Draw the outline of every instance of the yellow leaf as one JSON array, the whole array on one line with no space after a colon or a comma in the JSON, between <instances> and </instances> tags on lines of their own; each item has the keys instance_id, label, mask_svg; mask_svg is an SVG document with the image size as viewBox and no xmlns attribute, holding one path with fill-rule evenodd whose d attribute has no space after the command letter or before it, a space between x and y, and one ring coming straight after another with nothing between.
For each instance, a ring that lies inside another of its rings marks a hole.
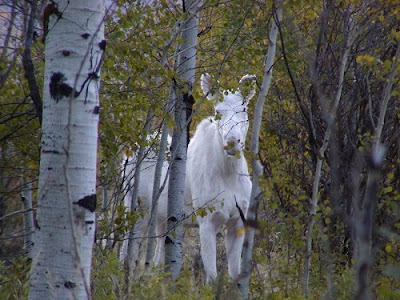
<instances>
[{"instance_id":1,"label":"yellow leaf","mask_svg":"<svg viewBox=\"0 0 400 300\"><path fill-rule=\"evenodd\" d=\"M391 253L392 251L392 246L389 244L388 243L385 247L385 250L387 253Z\"/></svg>"},{"instance_id":2,"label":"yellow leaf","mask_svg":"<svg viewBox=\"0 0 400 300\"><path fill-rule=\"evenodd\" d=\"M385 193L383 194L391 193L393 191L393 187L392 186L388 186L386 187L385 187L383 191Z\"/></svg>"},{"instance_id":3,"label":"yellow leaf","mask_svg":"<svg viewBox=\"0 0 400 300\"><path fill-rule=\"evenodd\" d=\"M37 168L37 164L33 161L30 161L28 164L29 169L36 169Z\"/></svg>"},{"instance_id":4,"label":"yellow leaf","mask_svg":"<svg viewBox=\"0 0 400 300\"><path fill-rule=\"evenodd\" d=\"M236 233L237 237L239 237L245 234L245 229L246 228L242 227L238 229L237 229Z\"/></svg>"},{"instance_id":5,"label":"yellow leaf","mask_svg":"<svg viewBox=\"0 0 400 300\"><path fill-rule=\"evenodd\" d=\"M131 149L126 148L125 147L124 152L127 157L132 157L133 155L133 151L129 150Z\"/></svg>"},{"instance_id":6,"label":"yellow leaf","mask_svg":"<svg viewBox=\"0 0 400 300\"><path fill-rule=\"evenodd\" d=\"M205 208L200 208L196 211L196 215L199 215L197 216L203 217L207 216L208 213L207 212Z\"/></svg>"},{"instance_id":7,"label":"yellow leaf","mask_svg":"<svg viewBox=\"0 0 400 300\"><path fill-rule=\"evenodd\" d=\"M373 56L367 55L360 55L356 57L356 62L362 65L371 65L376 62L376 60Z\"/></svg>"}]
</instances>

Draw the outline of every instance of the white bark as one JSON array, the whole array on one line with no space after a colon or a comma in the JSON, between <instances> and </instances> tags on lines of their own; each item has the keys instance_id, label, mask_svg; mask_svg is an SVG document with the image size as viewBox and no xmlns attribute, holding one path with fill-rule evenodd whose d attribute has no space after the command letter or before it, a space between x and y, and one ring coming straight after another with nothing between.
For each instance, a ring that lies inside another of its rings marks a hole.
<instances>
[{"instance_id":1,"label":"white bark","mask_svg":"<svg viewBox=\"0 0 400 300\"><path fill-rule=\"evenodd\" d=\"M191 97L192 90L195 78L196 52L198 27L199 15L197 7L200 4L198 0L182 1L187 14L187 18L184 22L181 35L182 43L179 54L179 64L177 69L178 77L176 81L175 121L177 125L173 132L172 139L172 155L169 179L167 233L165 240L165 258L166 270L171 273L173 280L177 278L181 270L182 264L183 221L185 215L184 208L185 173L186 163L187 141L187 105L186 101Z\"/></svg>"},{"instance_id":2,"label":"white bark","mask_svg":"<svg viewBox=\"0 0 400 300\"><path fill-rule=\"evenodd\" d=\"M161 263L163 264L165 259L164 246L164 237L162 236L166 231L166 215L159 215L159 200L163 191L168 183L168 170L161 185L162 176L162 172L165 167L167 159L166 155L167 147L171 147L169 142L168 144L169 130L166 120L164 119L161 126L161 133L160 143L154 175L152 195L152 202L151 214L149 222L149 238L147 246L145 265L146 268L150 267L152 259L156 265ZM179 30L175 28L171 38L164 47L163 52L163 56L161 62L163 66L166 64L167 58L168 48L171 47L172 43L180 32L180 27ZM170 114L173 109L175 95L173 82L172 82L167 103L165 110L167 114ZM180 60L176 57L174 64L174 71L176 71ZM167 203L163 203L163 207L160 208L166 213L167 209L163 209L169 205ZM178 46L175 50L175 56L178 57ZM157 233L157 246L155 246L155 237Z\"/></svg>"},{"instance_id":3,"label":"white bark","mask_svg":"<svg viewBox=\"0 0 400 300\"><path fill-rule=\"evenodd\" d=\"M37 239L35 245L37 253L31 273L29 299L90 299L90 281L91 259L95 228L96 186L96 169L99 110L99 74L105 48L104 33L104 0L91 1L61 0L54 2L57 6L50 15L49 30L46 39L46 57L44 85L44 98L39 185L37 219L39 228L36 232Z\"/></svg>"},{"instance_id":4,"label":"white bark","mask_svg":"<svg viewBox=\"0 0 400 300\"><path fill-rule=\"evenodd\" d=\"M21 190L21 195L25 212L24 215L24 226L25 230L24 237L24 248L28 257L32 259L34 258L33 248L34 246L34 222L33 218L32 199L32 182L27 182L24 178L24 186L22 192Z\"/></svg>"},{"instance_id":5,"label":"white bark","mask_svg":"<svg viewBox=\"0 0 400 300\"><path fill-rule=\"evenodd\" d=\"M249 207L247 214L247 220L251 222L256 220L260 196L261 198L261 190L259 186L259 177L262 176L262 167L258 158L259 152L259 137L262 120L264 103L271 84L273 67L274 63L278 30L277 22L279 23L282 13L282 3L279 1L274 22L272 22L269 34L269 42L264 71L262 84L255 108L253 125L250 144L252 169L252 188ZM244 246L242 251L241 272L238 282L242 295L243 299L248 299L249 284L251 272L251 264L254 241L255 228L250 226L247 230L244 242Z\"/></svg>"},{"instance_id":6,"label":"white bark","mask_svg":"<svg viewBox=\"0 0 400 300\"><path fill-rule=\"evenodd\" d=\"M151 214L149 222L149 239L147 244L146 257L145 264L146 268L150 266L152 260L153 260L155 248L155 239L158 216L158 202L161 194L165 186L165 182L161 184L162 172L163 168L166 158L166 151L168 135L168 127L165 119L162 123L162 134L160 139L160 143L155 170L153 187L152 196L152 203ZM156 263L158 263L160 259L157 259ZM160 222L165 221L166 220L160 220Z\"/></svg>"},{"instance_id":7,"label":"white bark","mask_svg":"<svg viewBox=\"0 0 400 300\"><path fill-rule=\"evenodd\" d=\"M109 188L107 184L103 184L101 188L102 192L102 199L103 197L102 207L101 211L103 212L103 217L108 223L111 229L110 232L112 233L106 237L105 240L103 238L102 243L104 249L112 249L113 239L113 229L112 231L113 226L113 222L109 214L109 208L111 201L111 197L110 193L112 194L113 192L107 189ZM110 167L106 167L106 174L110 174Z\"/></svg>"},{"instance_id":8,"label":"white bark","mask_svg":"<svg viewBox=\"0 0 400 300\"><path fill-rule=\"evenodd\" d=\"M383 97L383 101L381 102L378 122L376 127L374 131L374 146L377 147L380 143L381 138L383 129L384 126L388 103L391 98L394 84L397 73L398 75L398 70L400 54L400 42L398 42L395 56L394 56L387 84L385 86Z\"/></svg>"},{"instance_id":9,"label":"white bark","mask_svg":"<svg viewBox=\"0 0 400 300\"><path fill-rule=\"evenodd\" d=\"M144 217L140 217L133 225L129 232L129 238L126 242L128 243L127 250L127 257L125 257L125 265L127 273L125 276L130 277L134 274L135 269L139 255L140 246L144 237L145 228L147 227L148 216ZM141 174L141 167L142 163L145 158L147 146L145 145L141 145L137 154L136 159L136 163L135 167L133 189L131 195L131 199L130 210L131 214L137 213L139 190L140 186ZM150 107L147 113L145 126L146 140L150 130L152 117L153 115L152 110ZM146 203L149 199L144 200ZM141 205L145 206L144 203Z\"/></svg>"}]
</instances>

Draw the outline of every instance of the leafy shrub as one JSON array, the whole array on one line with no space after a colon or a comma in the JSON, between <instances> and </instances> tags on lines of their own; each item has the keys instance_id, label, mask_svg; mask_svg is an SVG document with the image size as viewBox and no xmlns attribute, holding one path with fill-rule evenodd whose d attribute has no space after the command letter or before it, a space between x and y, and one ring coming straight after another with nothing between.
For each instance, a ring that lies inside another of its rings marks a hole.
<instances>
[{"instance_id":1,"label":"leafy shrub","mask_svg":"<svg viewBox=\"0 0 400 300\"><path fill-rule=\"evenodd\" d=\"M0 260L0 299L5 300L11 299L15 300L22 299L26 299L28 295L29 279L29 272L31 264L31 259L24 257L20 257L12 260Z\"/></svg>"}]
</instances>

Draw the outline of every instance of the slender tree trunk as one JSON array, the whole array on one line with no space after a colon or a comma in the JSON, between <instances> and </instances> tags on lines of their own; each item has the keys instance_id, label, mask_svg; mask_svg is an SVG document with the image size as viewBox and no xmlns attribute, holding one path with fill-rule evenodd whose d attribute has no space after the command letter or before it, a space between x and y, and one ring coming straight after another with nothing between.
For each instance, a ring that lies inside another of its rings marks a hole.
<instances>
[{"instance_id":1,"label":"slender tree trunk","mask_svg":"<svg viewBox=\"0 0 400 300\"><path fill-rule=\"evenodd\" d=\"M168 184L168 173L166 176L161 186L162 171L166 158L166 150L168 143L169 129L166 120L164 119L161 126L161 133L160 143L155 170L154 177L152 195L152 202L151 215L149 221L149 237L147 248L145 264L146 268L150 267L152 261L154 257L154 254L156 241L155 237L158 220L158 205L159 199L165 187L165 184ZM175 96L173 83L171 85L169 95L166 107L166 114L171 114L173 107ZM175 54L174 71L176 71L179 63L178 54L178 48L175 48ZM168 52L167 46L171 47L172 41L176 39L176 35L171 37L171 42L165 46L164 53ZM164 54L161 63L164 66L167 60L167 54ZM164 253L160 253L159 255L164 255Z\"/></svg>"},{"instance_id":2,"label":"slender tree trunk","mask_svg":"<svg viewBox=\"0 0 400 300\"><path fill-rule=\"evenodd\" d=\"M324 135L322 146L318 149L317 158L312 189L311 204L309 215L309 220L306 233L306 242L304 272L303 293L306 298L308 297L308 286L309 282L312 252L313 229L315 222L315 216L317 211L319 196L319 185L321 176L323 161L334 127L337 111L342 94L345 72L351 48L355 35L355 30L349 17L348 18L348 31L345 33L346 35L345 47L343 55L340 61L338 87L331 107L328 112L327 107L323 107L327 128ZM320 103L327 103L327 98L319 87L320 83L315 72L313 63L309 62L309 69L313 85L316 86L319 92L317 96L321 99ZM347 15L350 16L351 7L350 7Z\"/></svg>"},{"instance_id":3,"label":"slender tree trunk","mask_svg":"<svg viewBox=\"0 0 400 300\"><path fill-rule=\"evenodd\" d=\"M5 37L3 35L3 40L1 52L0 56L0 60L3 64L5 61L7 65L0 70L0 90L2 89L16 59L17 51L15 51L11 60L7 59L10 51L9 45L10 43L11 37L15 29L14 30L16 15L16 10L17 0L13 0L11 4L10 14L10 18L7 25L8 27L6 32Z\"/></svg>"},{"instance_id":4,"label":"slender tree trunk","mask_svg":"<svg viewBox=\"0 0 400 300\"><path fill-rule=\"evenodd\" d=\"M145 226L147 226L147 220L143 219L143 217L139 217L139 219L134 223L129 231L127 240L124 240L124 244L127 244L127 252L124 258L125 274L126 294L127 298L130 293L130 282L135 273L137 261L139 257L140 246L143 238L142 233L145 233L141 229ZM135 214L139 205L138 197L141 177L141 166L146 154L147 145L141 145L136 155L135 160L134 180L132 192L127 194L131 194L130 213ZM152 116L153 115L151 107L149 108L147 114L144 129L146 135L144 138L145 142L150 132ZM129 182L129 188L131 188Z\"/></svg>"},{"instance_id":5,"label":"slender tree trunk","mask_svg":"<svg viewBox=\"0 0 400 300\"><path fill-rule=\"evenodd\" d=\"M23 202L24 210L26 211L24 214L24 225L25 229L24 242L24 247L27 256L33 259L34 257L33 246L34 248L34 222L33 218L32 199L32 183L28 182L24 178L23 183L23 189L21 193L21 197Z\"/></svg>"},{"instance_id":6,"label":"slender tree trunk","mask_svg":"<svg viewBox=\"0 0 400 300\"><path fill-rule=\"evenodd\" d=\"M101 186L103 202L101 211L103 212L103 217L108 223L110 228L110 232L113 232L112 227L113 229L113 222L109 219L111 219L109 213L111 201L111 197L110 192L112 195L112 191L109 190L109 184L105 184ZM113 241L113 233L112 233L106 237L106 241L102 241L102 243L105 249L111 250L112 249ZM106 168L106 174L110 174L110 168L108 165Z\"/></svg>"},{"instance_id":7,"label":"slender tree trunk","mask_svg":"<svg viewBox=\"0 0 400 300\"><path fill-rule=\"evenodd\" d=\"M27 30L25 34L25 48L23 53L22 60L25 76L27 80L30 92L30 96L34 105L36 113L40 123L42 122L42 101L35 75L35 70L34 65L32 59L32 49L34 30L34 24L37 18L38 8L38 0L31 0L31 8L29 17L28 22Z\"/></svg>"},{"instance_id":8,"label":"slender tree trunk","mask_svg":"<svg viewBox=\"0 0 400 300\"><path fill-rule=\"evenodd\" d=\"M165 121L163 121L162 126L162 132L157 160L155 169L153 189L152 192L152 204L151 213L149 221L149 237L147 245L146 254L145 267L149 267L154 256L155 246L155 239L157 223L158 213L158 202L165 185L161 185L162 173L163 168L166 158L166 152L168 133L168 127Z\"/></svg>"},{"instance_id":9,"label":"slender tree trunk","mask_svg":"<svg viewBox=\"0 0 400 300\"><path fill-rule=\"evenodd\" d=\"M252 169L252 188L248 213L247 214L247 219L250 223L255 223L257 216L257 212L261 195L261 190L259 184L259 177L262 176L262 167L258 158L259 156L259 138L262 120L264 103L270 87L272 79L272 74L275 56L278 30L277 24L280 21L282 13L282 2L278 0L276 12L274 12L274 22L272 22L269 34L269 43L266 58L262 84L255 108L253 125L250 144ZM241 272L238 282L242 295L243 299L248 299L249 286L251 271L252 257L254 242L255 228L250 226L248 227L244 241L244 246L242 251Z\"/></svg>"},{"instance_id":10,"label":"slender tree trunk","mask_svg":"<svg viewBox=\"0 0 400 300\"><path fill-rule=\"evenodd\" d=\"M158 204L160 196L164 189L166 184L168 184L168 173L166 176L161 186L162 173L165 161L166 161L166 150L168 143L169 129L166 120L164 119L161 125L161 133L160 143L155 170L154 177L152 195L152 202L151 215L149 221L149 238L147 246L145 265L146 268L150 267L151 263L154 257L155 246L156 242L155 238L158 221ZM177 21L173 29L170 40L165 44L161 61L161 65L164 66L167 64L168 50L176 39L177 36L180 32L180 26L176 25L181 23ZM170 115L173 108L175 96L174 86L172 82L165 110L166 114ZM176 71L179 63L179 59L178 54L179 48L175 47L175 52L174 71ZM158 259L162 255L164 257L164 252L158 254ZM159 259L156 263L160 263ZM162 244L162 249L165 247ZM157 237L159 240L161 237Z\"/></svg>"},{"instance_id":11,"label":"slender tree trunk","mask_svg":"<svg viewBox=\"0 0 400 300\"><path fill-rule=\"evenodd\" d=\"M186 170L187 136L187 131L189 116L193 102L192 91L195 78L196 54L199 14L198 10L199 0L189 0L183 2L184 13L187 13L187 18L184 22L181 37L183 41L180 50L178 59L179 63L177 70L178 75L175 84L175 93L176 97L175 106L175 121L177 125L173 132L172 139L172 156L169 179L168 202L167 234L165 240L165 256L166 270L172 274L172 278L176 279L180 272L182 265L183 222L184 216L184 197Z\"/></svg>"},{"instance_id":12,"label":"slender tree trunk","mask_svg":"<svg viewBox=\"0 0 400 300\"><path fill-rule=\"evenodd\" d=\"M353 201L354 209L356 214L353 221L356 241L355 242L356 248L354 252L355 266L355 272L356 290L355 299L371 299L369 288L368 277L370 268L373 261L372 248L373 241L372 236L374 221L374 215L377 202L376 196L380 177L380 172L385 156L386 149L381 143L382 134L388 103L391 98L394 82L399 64L398 62L400 55L400 43L398 43L396 53L393 59L392 65L389 77L383 93L382 101L380 107L379 118L374 131L374 135L372 149L368 159L369 164L368 168L367 183L363 202L359 207L359 201ZM360 195L357 192L353 197ZM355 187L359 189L359 184Z\"/></svg>"},{"instance_id":13,"label":"slender tree trunk","mask_svg":"<svg viewBox=\"0 0 400 300\"><path fill-rule=\"evenodd\" d=\"M162 131L156 165L155 170L153 186L152 195L152 202L151 215L149 221L149 238L147 246L146 258L145 265L147 269L150 266L154 256L155 247L156 241L155 237L156 233L157 222L158 216L158 202L162 192L165 187L166 182L165 181L169 179L167 175L161 186L161 183L163 167L166 160L166 150L168 143L168 139L169 131L168 126L166 120L163 120L161 129ZM167 106L167 112L169 112L172 105L174 94L174 89L172 86L171 88Z\"/></svg>"},{"instance_id":14,"label":"slender tree trunk","mask_svg":"<svg viewBox=\"0 0 400 300\"><path fill-rule=\"evenodd\" d=\"M44 96L37 220L39 229L35 232L37 256L34 260L31 273L29 299L90 299L90 276L92 251L95 229L96 189L96 170L99 110L99 85L100 71L106 44L104 37L104 0L91 1L62 0L49 3L53 6L49 19L49 30L46 37Z\"/></svg>"}]
</instances>

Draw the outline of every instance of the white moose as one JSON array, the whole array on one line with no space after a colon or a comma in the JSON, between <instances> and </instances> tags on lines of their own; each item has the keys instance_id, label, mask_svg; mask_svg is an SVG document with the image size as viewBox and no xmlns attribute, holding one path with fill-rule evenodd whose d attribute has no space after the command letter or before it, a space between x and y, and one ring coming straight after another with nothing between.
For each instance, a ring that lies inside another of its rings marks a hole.
<instances>
[{"instance_id":1,"label":"white moose","mask_svg":"<svg viewBox=\"0 0 400 300\"><path fill-rule=\"evenodd\" d=\"M226 249L228 264L228 273L233 280L237 280L240 270L240 261L243 244L244 235L239 233L244 224L240 216L240 209L246 217L252 185L249 177L247 164L243 154L246 136L249 125L247 109L249 101L255 94L255 75L245 75L239 82L241 87L236 92L224 91L212 93L211 88L211 76L205 73L201 77L201 87L207 99L215 100L215 117L207 117L197 126L196 131L189 144L188 148L186 174L186 201L192 200L194 210L198 212L206 210L207 214L196 214L199 227L201 254L206 274L206 282L208 283L216 278L217 274L216 259L216 235L222 225L226 225L227 232L226 237ZM251 89L246 93L244 87L246 83L250 83Z\"/></svg>"}]
</instances>

